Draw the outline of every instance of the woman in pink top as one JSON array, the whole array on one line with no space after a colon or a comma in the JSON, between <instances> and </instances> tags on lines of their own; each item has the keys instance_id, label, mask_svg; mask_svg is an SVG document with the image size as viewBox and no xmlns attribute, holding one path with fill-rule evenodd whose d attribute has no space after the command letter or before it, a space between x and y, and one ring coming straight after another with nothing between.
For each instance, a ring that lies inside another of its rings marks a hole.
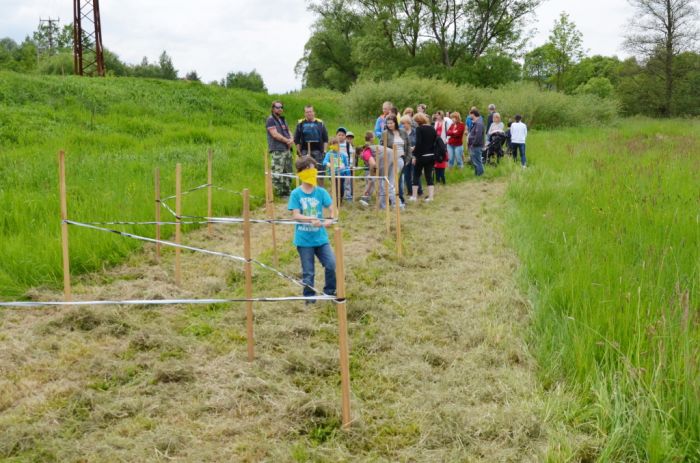
<instances>
[{"instance_id":1,"label":"woman in pink top","mask_svg":"<svg viewBox=\"0 0 700 463\"><path fill-rule=\"evenodd\" d=\"M451 117L453 122L447 131L448 138L447 143L447 147L449 159L449 167L453 168L457 163L457 167L461 169L464 167L463 152L463 137L465 130L465 124L461 121L461 116L459 112L452 112Z\"/></svg>"}]
</instances>

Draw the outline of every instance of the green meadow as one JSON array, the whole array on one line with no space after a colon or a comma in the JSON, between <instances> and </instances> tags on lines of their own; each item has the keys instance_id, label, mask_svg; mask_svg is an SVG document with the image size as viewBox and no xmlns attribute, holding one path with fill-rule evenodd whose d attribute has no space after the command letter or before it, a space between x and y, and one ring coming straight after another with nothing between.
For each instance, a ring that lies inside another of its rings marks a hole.
<instances>
[{"instance_id":1,"label":"green meadow","mask_svg":"<svg viewBox=\"0 0 700 463\"><path fill-rule=\"evenodd\" d=\"M547 419L591 436L592 445L583 458L577 444L563 440L547 453L550 461L700 461L700 120L621 119L598 126L586 125L530 133L527 146L529 168L523 171L507 163L476 181L468 171L448 176L448 182L508 182L503 212L506 236L519 258L519 286L532 305L529 345L537 360L540 383L547 392L563 388L572 399L570 407L553 407ZM160 168L163 197L174 193L175 163L182 163L184 190L206 183L207 150L214 151L214 184L225 190L214 190L214 214L238 215L242 202L237 192L250 187L254 206L262 203L264 124L273 96L190 83L126 78L88 79L0 74L0 297L9 300L26 297L30 287L61 287L57 151L66 150L69 218L80 221L153 220L153 170ZM121 262L141 244L105 233L70 227L72 271L77 274L94 271ZM347 124L361 141L365 121L345 120L347 99L331 91L308 90L281 97L289 122L303 115L303 105L311 101L330 128ZM188 215L204 215L207 195L201 191L185 195L183 211ZM152 226L128 227L128 231L154 237Z\"/></svg>"},{"instance_id":2,"label":"green meadow","mask_svg":"<svg viewBox=\"0 0 700 463\"><path fill-rule=\"evenodd\" d=\"M527 174L512 178L508 193L508 229L522 264L522 283L535 308L532 344L536 348L544 387L553 387L564 378L580 400L579 407L565 417L573 426L584 427L604 438L598 461L700 461L700 237L700 121L631 119L609 128L579 128L534 135L527 140L532 164Z\"/></svg>"},{"instance_id":3,"label":"green meadow","mask_svg":"<svg viewBox=\"0 0 700 463\"><path fill-rule=\"evenodd\" d=\"M0 73L0 248L0 294L6 297L21 297L29 287L41 285L56 286L61 280L57 152L65 149L66 161L69 218L79 221L146 221L154 219L154 170L160 169L163 198L175 192L175 164L183 164L183 190L207 183L207 150L214 152L213 184L229 191L214 190L214 214L237 215L243 202L237 192L249 187L255 206L263 202L263 153L266 148L264 125L273 96L190 83L137 79L83 79L72 77L53 77ZM108 234L70 227L71 271L78 274L118 262L141 244ZM318 117L338 118L337 94L315 91L283 97L291 120L303 116L303 106L310 98L317 107ZM206 211L206 191L198 191L183 197L183 211L188 215L204 215ZM153 226L129 227L132 232L154 237ZM170 217L163 209L163 219Z\"/></svg>"}]
</instances>

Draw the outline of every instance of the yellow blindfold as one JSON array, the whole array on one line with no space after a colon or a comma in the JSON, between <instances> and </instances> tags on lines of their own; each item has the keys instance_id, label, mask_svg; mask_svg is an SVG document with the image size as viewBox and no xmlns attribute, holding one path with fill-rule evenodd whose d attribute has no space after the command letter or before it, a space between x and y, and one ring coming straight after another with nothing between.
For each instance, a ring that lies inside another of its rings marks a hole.
<instances>
[{"instance_id":1,"label":"yellow blindfold","mask_svg":"<svg viewBox=\"0 0 700 463\"><path fill-rule=\"evenodd\" d=\"M300 180L304 183L310 184L316 187L317 183L318 170L315 168L310 168L302 171L298 173Z\"/></svg>"}]
</instances>

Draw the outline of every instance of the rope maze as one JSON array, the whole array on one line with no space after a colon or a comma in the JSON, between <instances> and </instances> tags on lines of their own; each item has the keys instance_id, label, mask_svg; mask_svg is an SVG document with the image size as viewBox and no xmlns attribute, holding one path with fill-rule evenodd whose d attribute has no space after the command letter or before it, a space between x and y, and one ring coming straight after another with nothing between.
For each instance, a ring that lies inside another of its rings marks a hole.
<instances>
[{"instance_id":1,"label":"rope maze","mask_svg":"<svg viewBox=\"0 0 700 463\"><path fill-rule=\"evenodd\" d=\"M186 304L246 303L247 361L255 360L253 303L322 300L334 302L337 310L341 384L341 408L343 429L347 429L351 423L350 402L349 348L347 326L347 304L345 286L345 275L342 233L337 217L333 217L336 264L337 296L328 295L313 287L308 286L316 295L311 297L298 296L278 297L254 297L252 281L253 265L301 287L308 287L302 281L279 270L275 229L277 225L295 225L302 222L274 218L271 177L266 154L266 201L267 219L252 219L250 212L250 196L248 188L239 193L214 186L212 182L212 153L210 149L208 156L208 183L182 192L182 169L180 163L176 164L176 194L160 199L160 169L155 170L155 221L143 221L83 222L68 218L66 187L65 153L61 150L58 155L61 214L61 231L64 296L64 301L32 301L0 302L0 308L24 308L123 305L163 305ZM178 286L181 282L180 251L185 250L243 263L245 275L245 297L213 299L115 300L73 301L70 272L69 226L116 234L122 237L156 244L156 261L160 261L160 246L174 247L175 253L175 281ZM183 224L207 224L210 235L214 224L242 225L243 230L244 256L240 256L182 244L181 228ZM251 227L252 223L272 225L275 268L251 257ZM212 210L212 188L243 196L243 217L213 217ZM182 211L182 196L205 188L208 189L207 216L183 216ZM106 227L115 225L155 225L155 239ZM175 225L175 241L161 239L161 225ZM173 215L174 221L161 221L161 207ZM173 199L176 203L174 211L166 202Z\"/></svg>"},{"instance_id":2,"label":"rope maze","mask_svg":"<svg viewBox=\"0 0 700 463\"><path fill-rule=\"evenodd\" d=\"M385 186L384 191L384 202L386 233L391 234L391 222L390 197L393 193L395 206L395 225L397 257L402 258L403 252L401 226L401 211L398 205L398 189L396 185L400 183L400 173L398 169L399 158L397 150L392 150L392 170L394 182L390 181L389 174L390 169L389 158L387 154L388 134L384 131L382 145L377 149L382 153L383 162L376 167L378 175L366 175L358 178L364 179L368 182L381 182L381 186ZM336 175L333 165L330 169L330 175L319 175L318 178L331 179L331 194L336 213L335 219L337 219L341 206L340 198L343 194L338 192L341 179L349 179L352 183L353 201L358 198L356 184L358 177L354 172L367 170L369 168L350 168L351 175ZM274 220L274 200L272 184L272 177L295 178L298 186L298 178L295 174L275 173L271 172L267 151L264 152L266 184L266 207L269 219ZM380 188L379 186L371 192L375 195L376 211L380 210L381 203L380 196ZM272 230L275 259L277 259L276 246L275 227L273 222ZM307 152L311 152L310 143Z\"/></svg>"}]
</instances>

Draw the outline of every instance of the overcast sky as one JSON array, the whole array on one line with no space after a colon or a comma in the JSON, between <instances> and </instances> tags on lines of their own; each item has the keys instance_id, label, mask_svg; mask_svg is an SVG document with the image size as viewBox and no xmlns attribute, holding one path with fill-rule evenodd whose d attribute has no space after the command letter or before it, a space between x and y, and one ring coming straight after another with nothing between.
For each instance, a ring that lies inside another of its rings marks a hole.
<instances>
[{"instance_id":1,"label":"overcast sky","mask_svg":"<svg viewBox=\"0 0 700 463\"><path fill-rule=\"evenodd\" d=\"M231 71L248 71L255 69L260 72L270 92L284 92L300 88L301 84L294 72L294 66L302 54L314 18L306 9L305 0L209 0L203 3L177 0L102 0L100 4L104 47L118 54L125 62L138 63L146 55L152 62L166 49L182 77L189 70L196 70L204 81L219 80ZM565 10L583 34L584 46L589 54L624 55L620 48L623 25L631 15L631 10L626 0L546 0L536 13L536 20L527 26L538 30L530 44L530 49L545 42L555 20ZM60 18L62 25L72 22L72 3L68 0L0 0L0 38L8 36L19 42L36 29L40 18Z\"/></svg>"}]
</instances>

